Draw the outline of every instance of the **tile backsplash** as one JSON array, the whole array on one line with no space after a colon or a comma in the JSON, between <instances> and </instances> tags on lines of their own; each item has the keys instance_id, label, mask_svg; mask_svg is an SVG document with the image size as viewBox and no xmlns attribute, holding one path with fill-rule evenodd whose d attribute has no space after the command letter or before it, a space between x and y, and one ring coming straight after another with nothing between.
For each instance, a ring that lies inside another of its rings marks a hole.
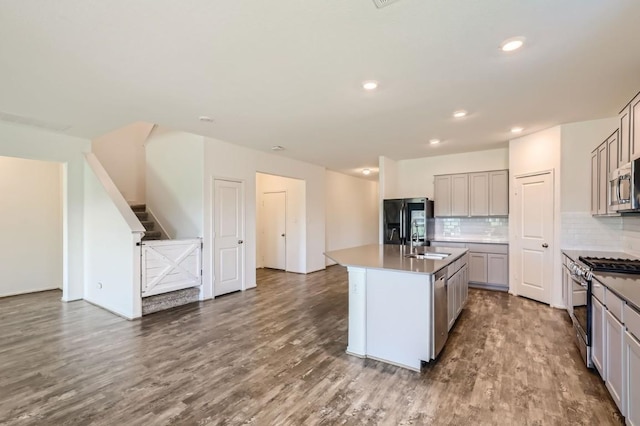
<instances>
[{"instance_id":1,"label":"tile backsplash","mask_svg":"<svg viewBox=\"0 0 640 426\"><path fill-rule=\"evenodd\" d=\"M636 256L640 257L640 216L627 216L623 217L623 222L622 233L623 237L622 246L623 251L627 252Z\"/></svg>"},{"instance_id":2,"label":"tile backsplash","mask_svg":"<svg viewBox=\"0 0 640 426\"><path fill-rule=\"evenodd\" d=\"M589 212L563 212L561 215L561 247L564 249L575 249L609 251L619 251L623 250L623 217L592 217Z\"/></svg>"},{"instance_id":3,"label":"tile backsplash","mask_svg":"<svg viewBox=\"0 0 640 426\"><path fill-rule=\"evenodd\" d=\"M487 238L508 240L508 217L481 217L463 218L435 218L435 238L441 237L450 238Z\"/></svg>"}]
</instances>

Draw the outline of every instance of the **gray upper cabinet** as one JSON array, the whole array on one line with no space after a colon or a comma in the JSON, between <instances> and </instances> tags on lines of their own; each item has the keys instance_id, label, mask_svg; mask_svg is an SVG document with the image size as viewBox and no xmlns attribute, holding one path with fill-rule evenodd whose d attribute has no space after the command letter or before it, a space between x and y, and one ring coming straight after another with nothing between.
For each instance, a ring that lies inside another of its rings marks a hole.
<instances>
[{"instance_id":1,"label":"gray upper cabinet","mask_svg":"<svg viewBox=\"0 0 640 426\"><path fill-rule=\"evenodd\" d=\"M606 215L608 203L607 198L607 189L608 175L607 171L608 163L607 151L608 145L605 141L598 149L598 169L599 167L598 174L598 210L597 208L598 215Z\"/></svg>"},{"instance_id":2,"label":"gray upper cabinet","mask_svg":"<svg viewBox=\"0 0 640 426\"><path fill-rule=\"evenodd\" d=\"M599 150L597 147L591 154L591 206L590 210L592 215L598 215L598 210L599 190L598 185L599 181L598 176L598 168L599 164L598 159L598 154Z\"/></svg>"},{"instance_id":3,"label":"gray upper cabinet","mask_svg":"<svg viewBox=\"0 0 640 426\"><path fill-rule=\"evenodd\" d=\"M434 215L437 217L446 217L451 216L451 175L445 175L443 176L435 176L434 183Z\"/></svg>"},{"instance_id":4,"label":"gray upper cabinet","mask_svg":"<svg viewBox=\"0 0 640 426\"><path fill-rule=\"evenodd\" d=\"M434 181L434 189L435 217L465 217L508 216L508 170L493 171L435 176Z\"/></svg>"},{"instance_id":5,"label":"gray upper cabinet","mask_svg":"<svg viewBox=\"0 0 640 426\"><path fill-rule=\"evenodd\" d=\"M451 175L451 216L457 217L462 216L469 216L469 182L467 174L457 174L455 175Z\"/></svg>"},{"instance_id":6,"label":"gray upper cabinet","mask_svg":"<svg viewBox=\"0 0 640 426\"><path fill-rule=\"evenodd\" d=\"M489 174L485 172L481 173L473 173L469 174L469 183L470 191L469 189L470 205L470 216L489 216Z\"/></svg>"},{"instance_id":7,"label":"gray upper cabinet","mask_svg":"<svg viewBox=\"0 0 640 426\"><path fill-rule=\"evenodd\" d=\"M619 132L617 129L610 137L607 142L608 168L609 173L615 170L619 167Z\"/></svg>"},{"instance_id":8,"label":"gray upper cabinet","mask_svg":"<svg viewBox=\"0 0 640 426\"><path fill-rule=\"evenodd\" d=\"M640 92L631 101L619 114L619 165L623 165L640 156Z\"/></svg>"},{"instance_id":9,"label":"gray upper cabinet","mask_svg":"<svg viewBox=\"0 0 640 426\"><path fill-rule=\"evenodd\" d=\"M630 112L630 138L629 142L631 149L631 159L636 159L634 158L640 157L640 93L631 101L629 108Z\"/></svg>"},{"instance_id":10,"label":"gray upper cabinet","mask_svg":"<svg viewBox=\"0 0 640 426\"><path fill-rule=\"evenodd\" d=\"M620 146L619 141L619 131L616 130L591 153L591 214L595 216L617 215L618 213L610 209L610 203L608 191L609 187L609 174L618 167L619 163L618 158L618 154Z\"/></svg>"},{"instance_id":11,"label":"gray upper cabinet","mask_svg":"<svg viewBox=\"0 0 640 426\"><path fill-rule=\"evenodd\" d=\"M502 170L500 171L495 171L489 172L489 216L507 216L509 208L508 174L508 170Z\"/></svg>"}]
</instances>

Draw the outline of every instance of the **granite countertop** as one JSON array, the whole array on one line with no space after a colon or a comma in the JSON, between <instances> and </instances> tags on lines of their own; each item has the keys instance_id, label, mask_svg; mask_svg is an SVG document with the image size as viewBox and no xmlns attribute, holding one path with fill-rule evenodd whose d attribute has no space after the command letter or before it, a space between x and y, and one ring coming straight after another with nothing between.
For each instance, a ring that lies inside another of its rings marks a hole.
<instances>
[{"instance_id":1,"label":"granite countertop","mask_svg":"<svg viewBox=\"0 0 640 426\"><path fill-rule=\"evenodd\" d=\"M605 286L614 293L626 301L638 311L640 311L640 275L623 274L619 274L603 272L593 272L593 278Z\"/></svg>"},{"instance_id":2,"label":"granite countertop","mask_svg":"<svg viewBox=\"0 0 640 426\"><path fill-rule=\"evenodd\" d=\"M593 271L593 277L602 284L618 296L625 300L638 311L640 311L640 275L601 272ZM580 256L587 257L607 257L629 259L638 259L638 257L622 252L584 251L586 250L562 250L563 253L576 262Z\"/></svg>"},{"instance_id":3,"label":"granite countertop","mask_svg":"<svg viewBox=\"0 0 640 426\"><path fill-rule=\"evenodd\" d=\"M493 244L508 244L508 240L500 238L490 237L434 237L433 240L435 242L451 242L470 243Z\"/></svg>"},{"instance_id":4,"label":"granite countertop","mask_svg":"<svg viewBox=\"0 0 640 426\"><path fill-rule=\"evenodd\" d=\"M404 255L411 253L411 248L406 246L394 245L385 245L373 244L346 249L328 252L324 255L343 266L349 266L374 269L391 270L403 272L425 274L433 274L444 268L467 252L467 248L425 247L415 247L413 253L425 253L429 252L446 253L451 254L443 260L433 260L408 258Z\"/></svg>"}]
</instances>

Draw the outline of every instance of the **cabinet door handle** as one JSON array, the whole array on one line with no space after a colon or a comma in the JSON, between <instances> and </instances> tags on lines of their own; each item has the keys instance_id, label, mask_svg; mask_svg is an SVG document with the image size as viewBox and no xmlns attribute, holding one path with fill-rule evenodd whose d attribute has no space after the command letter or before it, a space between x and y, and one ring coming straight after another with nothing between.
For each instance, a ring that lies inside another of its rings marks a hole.
<instances>
[{"instance_id":1,"label":"cabinet door handle","mask_svg":"<svg viewBox=\"0 0 640 426\"><path fill-rule=\"evenodd\" d=\"M547 243L543 243L542 246L544 248L548 248L548 244Z\"/></svg>"}]
</instances>

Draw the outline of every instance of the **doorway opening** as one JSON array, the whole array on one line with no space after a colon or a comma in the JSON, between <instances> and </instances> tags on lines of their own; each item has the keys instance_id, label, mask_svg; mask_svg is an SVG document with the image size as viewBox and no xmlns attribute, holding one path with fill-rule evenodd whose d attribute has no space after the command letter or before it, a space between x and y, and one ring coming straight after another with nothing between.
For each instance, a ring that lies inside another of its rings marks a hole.
<instances>
[{"instance_id":1,"label":"doorway opening","mask_svg":"<svg viewBox=\"0 0 640 426\"><path fill-rule=\"evenodd\" d=\"M306 182L303 180L262 173L256 173L256 264L257 268L267 268L289 272L306 273Z\"/></svg>"},{"instance_id":2,"label":"doorway opening","mask_svg":"<svg viewBox=\"0 0 640 426\"><path fill-rule=\"evenodd\" d=\"M64 198L64 168L62 163L10 157L0 157L0 230L3 240L0 250L0 256L3 260L0 264L0 297L4 297L50 290L60 290L60 299L65 300L63 292L66 272L64 265L65 254L63 221L65 215Z\"/></svg>"}]
</instances>

